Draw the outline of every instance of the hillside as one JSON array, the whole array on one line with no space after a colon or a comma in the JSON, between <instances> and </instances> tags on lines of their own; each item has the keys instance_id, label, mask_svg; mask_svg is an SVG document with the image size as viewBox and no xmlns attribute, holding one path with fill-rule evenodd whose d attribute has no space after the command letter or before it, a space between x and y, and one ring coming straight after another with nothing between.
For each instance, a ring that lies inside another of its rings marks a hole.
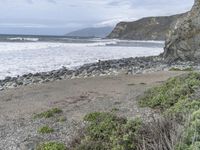
<instances>
[{"instance_id":1,"label":"hillside","mask_svg":"<svg viewBox=\"0 0 200 150\"><path fill-rule=\"evenodd\" d=\"M136 21L130 22L122 22L118 23L114 29L108 37L109 38L123 39L140 40L165 40L166 38L166 34L168 33L171 26L178 18L184 15L185 14L181 14L177 15L160 17L150 17L141 19Z\"/></svg>"},{"instance_id":2,"label":"hillside","mask_svg":"<svg viewBox=\"0 0 200 150\"><path fill-rule=\"evenodd\" d=\"M66 36L81 37L98 37L103 38L107 36L113 29L113 27L93 27L89 28L86 28L71 32L67 34L66 35Z\"/></svg>"}]
</instances>

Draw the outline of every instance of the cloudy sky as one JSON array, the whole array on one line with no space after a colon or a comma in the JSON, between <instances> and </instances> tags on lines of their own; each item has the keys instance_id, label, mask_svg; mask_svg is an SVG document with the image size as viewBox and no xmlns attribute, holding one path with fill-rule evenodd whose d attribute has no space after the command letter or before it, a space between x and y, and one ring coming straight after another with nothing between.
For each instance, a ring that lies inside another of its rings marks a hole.
<instances>
[{"instance_id":1,"label":"cloudy sky","mask_svg":"<svg viewBox=\"0 0 200 150\"><path fill-rule=\"evenodd\" d=\"M131 21L136 20L143 17L150 16L157 16L170 15L184 12L189 11L194 1L195 0L0 0L0 34L50 34L61 35L74 30L89 27L114 26L117 22L122 21Z\"/></svg>"}]
</instances>

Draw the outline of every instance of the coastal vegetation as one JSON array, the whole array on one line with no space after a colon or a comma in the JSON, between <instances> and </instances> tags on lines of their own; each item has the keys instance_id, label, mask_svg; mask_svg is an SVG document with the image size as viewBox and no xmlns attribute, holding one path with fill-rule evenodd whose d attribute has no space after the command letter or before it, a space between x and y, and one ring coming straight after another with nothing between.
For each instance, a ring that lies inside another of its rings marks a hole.
<instances>
[{"instance_id":1,"label":"coastal vegetation","mask_svg":"<svg viewBox=\"0 0 200 150\"><path fill-rule=\"evenodd\" d=\"M88 122L88 126L84 129L82 137L76 145L74 149L79 150L137 150L141 150L145 148L149 150L159 149L182 150L192 150L199 149L200 144L200 100L196 97L193 96L200 86L200 73L189 73L189 74L180 76L173 78L168 79L165 83L157 87L151 89L146 92L144 96L140 99L139 103L141 107L150 107L159 111L162 115L161 119L153 119L152 121L146 122L141 121L141 119L129 120L125 118L119 117L112 113L98 112L91 113L85 116L84 121Z\"/></svg>"},{"instance_id":2,"label":"coastal vegetation","mask_svg":"<svg viewBox=\"0 0 200 150\"><path fill-rule=\"evenodd\" d=\"M127 119L122 117L117 117L119 116L112 114L114 113L100 112L96 112L88 114L84 117L84 121L88 122L88 126L83 130L85 130L81 140L77 143L73 149L78 150L131 150L136 148L136 145L134 141L136 141L138 132L141 125L141 121L140 119L130 120Z\"/></svg>"},{"instance_id":3,"label":"coastal vegetation","mask_svg":"<svg viewBox=\"0 0 200 150\"><path fill-rule=\"evenodd\" d=\"M180 77L171 78L168 80L162 85L151 89L146 92L139 103L140 103L140 106L147 106L152 108L156 108L162 111L170 109L178 104L182 101L188 99L195 91L200 85L200 74L198 73L191 73L187 75L178 76Z\"/></svg>"},{"instance_id":4,"label":"coastal vegetation","mask_svg":"<svg viewBox=\"0 0 200 150\"><path fill-rule=\"evenodd\" d=\"M145 96L141 99L140 104L142 106L146 106L150 107L154 109L158 109L162 112L164 116L169 117L167 118L171 117L175 119L174 122L178 123L183 128L178 141L175 145L174 149L179 150L196 150L200 149L200 98L198 94L198 90L200 86L200 73L189 73L188 75L184 75L179 77L177 77L170 79L160 86L152 89L146 92Z\"/></svg>"},{"instance_id":5,"label":"coastal vegetation","mask_svg":"<svg viewBox=\"0 0 200 150\"><path fill-rule=\"evenodd\" d=\"M85 123L85 127L81 129L78 136L74 139L68 149L73 150L145 150L143 149L152 150L162 149L175 150L196 150L200 149L200 96L198 92L200 85L200 73L193 72L176 77L171 78L161 85L150 89L140 98L139 103L140 107L149 107L156 110L161 115L157 119L156 117L146 121L141 118L137 118L133 120L116 115L117 108L113 108L112 112L95 112L87 114L83 119ZM66 150L66 148L62 143L45 143L40 145L38 150ZM51 128L45 126L39 130L41 133L45 133L51 130ZM53 110L49 112L61 112ZM44 112L41 116L46 116Z\"/></svg>"}]
</instances>

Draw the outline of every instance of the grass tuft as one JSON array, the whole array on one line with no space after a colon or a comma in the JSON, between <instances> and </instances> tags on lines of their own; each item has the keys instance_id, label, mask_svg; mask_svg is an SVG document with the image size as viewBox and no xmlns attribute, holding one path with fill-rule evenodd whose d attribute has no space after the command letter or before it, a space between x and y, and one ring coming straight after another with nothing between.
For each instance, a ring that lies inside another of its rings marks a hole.
<instances>
[{"instance_id":1,"label":"grass tuft","mask_svg":"<svg viewBox=\"0 0 200 150\"><path fill-rule=\"evenodd\" d=\"M37 148L37 150L67 150L66 146L62 143L54 142L45 142L47 143L40 144Z\"/></svg>"},{"instance_id":2,"label":"grass tuft","mask_svg":"<svg viewBox=\"0 0 200 150\"><path fill-rule=\"evenodd\" d=\"M38 129L38 133L42 134L46 134L54 132L54 129L49 127L50 126L44 126Z\"/></svg>"},{"instance_id":3,"label":"grass tuft","mask_svg":"<svg viewBox=\"0 0 200 150\"><path fill-rule=\"evenodd\" d=\"M191 67L186 68L182 69L174 67L173 67L168 70L170 71L192 71L195 70Z\"/></svg>"},{"instance_id":4,"label":"grass tuft","mask_svg":"<svg viewBox=\"0 0 200 150\"><path fill-rule=\"evenodd\" d=\"M63 116L60 117L56 120L59 122L65 122L67 119Z\"/></svg>"},{"instance_id":5,"label":"grass tuft","mask_svg":"<svg viewBox=\"0 0 200 150\"><path fill-rule=\"evenodd\" d=\"M56 114L58 114L62 113L62 110L58 108L53 108L49 110L35 115L34 118L48 118L52 117Z\"/></svg>"}]
</instances>

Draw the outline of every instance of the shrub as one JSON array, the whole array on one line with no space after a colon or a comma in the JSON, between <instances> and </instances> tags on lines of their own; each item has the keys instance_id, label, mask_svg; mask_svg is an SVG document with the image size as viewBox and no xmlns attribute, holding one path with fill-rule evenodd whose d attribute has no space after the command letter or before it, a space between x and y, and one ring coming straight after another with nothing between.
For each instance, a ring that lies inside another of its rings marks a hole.
<instances>
[{"instance_id":1,"label":"shrub","mask_svg":"<svg viewBox=\"0 0 200 150\"><path fill-rule=\"evenodd\" d=\"M141 125L141 120L137 119L133 121L129 121L125 118L119 117L111 113L107 113L95 112L89 114L84 117L84 121L88 121L88 125L85 130L86 130L85 134L81 141L79 145L75 146L75 150L127 150L131 150L135 148L136 146L134 142L135 141L137 136L137 132Z\"/></svg>"},{"instance_id":2,"label":"shrub","mask_svg":"<svg viewBox=\"0 0 200 150\"><path fill-rule=\"evenodd\" d=\"M45 134L54 132L54 129L49 127L50 126L44 126L38 129L38 133Z\"/></svg>"},{"instance_id":3,"label":"shrub","mask_svg":"<svg viewBox=\"0 0 200 150\"><path fill-rule=\"evenodd\" d=\"M56 142L47 142L45 143L44 143L38 146L37 149L38 150L67 150L66 146L64 144Z\"/></svg>"},{"instance_id":4,"label":"shrub","mask_svg":"<svg viewBox=\"0 0 200 150\"><path fill-rule=\"evenodd\" d=\"M177 121L182 122L184 122L188 120L186 116L187 116L195 111L197 111L200 107L200 101L199 99L195 100L192 100L188 98L183 99L178 100L178 102L173 106L167 110L165 112L166 115L170 115L175 117Z\"/></svg>"},{"instance_id":5,"label":"shrub","mask_svg":"<svg viewBox=\"0 0 200 150\"><path fill-rule=\"evenodd\" d=\"M183 100L188 98L193 92L194 94L195 89L200 86L200 74L196 73L191 73L185 76L182 76L169 79L167 82L162 85L149 90L145 93L145 96L139 101L140 106L146 107L147 106L153 108L158 108L163 111L170 108L180 100L183 99Z\"/></svg>"},{"instance_id":6,"label":"shrub","mask_svg":"<svg viewBox=\"0 0 200 150\"><path fill-rule=\"evenodd\" d=\"M200 87L200 74L198 73L191 73L185 76L176 77L168 80L167 82L160 86L149 90L141 100L140 102L141 106L148 106L152 108L158 108L162 110L167 116L171 115L175 117L176 121L178 120L179 125L183 125L184 130L176 143L176 145L175 149L178 150L199 150L200 148L200 100L198 99L194 99L192 95L195 91L196 89ZM165 141L169 144L170 142ZM181 130L177 130L175 131L179 131ZM161 135L163 136L162 132ZM153 129L152 126L151 129ZM152 136L155 137L157 136ZM170 136L165 136L168 137Z\"/></svg>"},{"instance_id":7,"label":"shrub","mask_svg":"<svg viewBox=\"0 0 200 150\"><path fill-rule=\"evenodd\" d=\"M62 113L62 110L58 108L53 108L49 110L41 113L39 114L37 114L33 117L36 118L48 118L52 117L56 114Z\"/></svg>"},{"instance_id":8,"label":"shrub","mask_svg":"<svg viewBox=\"0 0 200 150\"><path fill-rule=\"evenodd\" d=\"M175 149L180 150L196 150L200 149L200 109L198 110L193 112L190 119L188 121L188 125L187 125L184 133L182 137L182 140L177 144L177 148Z\"/></svg>"},{"instance_id":9,"label":"shrub","mask_svg":"<svg viewBox=\"0 0 200 150\"><path fill-rule=\"evenodd\" d=\"M170 71L192 71L195 70L191 67L186 68L182 69L174 67L173 67L168 70Z\"/></svg>"},{"instance_id":10,"label":"shrub","mask_svg":"<svg viewBox=\"0 0 200 150\"><path fill-rule=\"evenodd\" d=\"M168 117L166 118L158 119L154 119L154 120L148 123L142 125L138 132L137 140L136 145L137 143L137 150L145 150L143 149L150 150L174 150L175 147L180 137L181 133L179 129L180 127L174 120L170 120L172 119Z\"/></svg>"}]
</instances>

